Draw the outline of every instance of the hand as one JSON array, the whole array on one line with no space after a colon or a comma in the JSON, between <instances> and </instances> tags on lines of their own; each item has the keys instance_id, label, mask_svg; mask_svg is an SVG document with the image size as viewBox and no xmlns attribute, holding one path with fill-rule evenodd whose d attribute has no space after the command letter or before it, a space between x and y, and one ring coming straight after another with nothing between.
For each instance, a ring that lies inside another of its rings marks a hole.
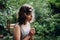
<instances>
[{"instance_id":1,"label":"hand","mask_svg":"<svg viewBox=\"0 0 60 40\"><path fill-rule=\"evenodd\" d=\"M33 28L31 28L29 34L31 36L33 36L35 33L35 29Z\"/></svg>"}]
</instances>

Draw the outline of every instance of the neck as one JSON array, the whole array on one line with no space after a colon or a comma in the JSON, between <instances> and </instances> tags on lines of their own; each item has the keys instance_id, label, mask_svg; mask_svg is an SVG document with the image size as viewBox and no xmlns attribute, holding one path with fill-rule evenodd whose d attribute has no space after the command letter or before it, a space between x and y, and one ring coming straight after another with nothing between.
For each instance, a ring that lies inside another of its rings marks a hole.
<instances>
[{"instance_id":1,"label":"neck","mask_svg":"<svg viewBox=\"0 0 60 40\"><path fill-rule=\"evenodd\" d=\"M28 23L27 22L31 23L29 22L31 21L25 21L24 25Z\"/></svg>"}]
</instances>

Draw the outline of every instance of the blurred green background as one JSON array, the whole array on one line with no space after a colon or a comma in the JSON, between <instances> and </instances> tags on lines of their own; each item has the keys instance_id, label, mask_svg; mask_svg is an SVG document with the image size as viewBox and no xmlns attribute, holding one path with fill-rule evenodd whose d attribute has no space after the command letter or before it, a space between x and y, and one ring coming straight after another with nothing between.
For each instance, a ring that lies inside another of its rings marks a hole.
<instances>
[{"instance_id":1,"label":"blurred green background","mask_svg":"<svg viewBox=\"0 0 60 40\"><path fill-rule=\"evenodd\" d=\"M30 24L35 28L36 34L35 32L34 40L60 40L60 0L0 0L0 24L4 26L4 28L5 28L7 24L7 20L10 20L11 25L12 23L16 23L17 21L17 16L16 18L17 15L16 14L18 10L22 5L26 3L32 5L34 7L35 11L35 21L32 23ZM5 34L7 35L5 37L4 40L13 40L13 35L10 35L10 34L6 32ZM12 30L12 29L11 28L11 30ZM3 31L3 33L4 33L4 32Z\"/></svg>"}]
</instances>

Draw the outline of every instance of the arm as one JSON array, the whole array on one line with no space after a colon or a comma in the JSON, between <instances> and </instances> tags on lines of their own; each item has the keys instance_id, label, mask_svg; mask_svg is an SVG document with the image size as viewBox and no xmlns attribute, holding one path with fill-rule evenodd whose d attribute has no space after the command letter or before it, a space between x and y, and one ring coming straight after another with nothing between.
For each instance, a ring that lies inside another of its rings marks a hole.
<instances>
[{"instance_id":1,"label":"arm","mask_svg":"<svg viewBox=\"0 0 60 40\"><path fill-rule=\"evenodd\" d=\"M23 40L29 40L30 39L30 35L27 35L26 38L25 36Z\"/></svg>"},{"instance_id":2,"label":"arm","mask_svg":"<svg viewBox=\"0 0 60 40\"><path fill-rule=\"evenodd\" d=\"M21 40L20 37L21 37L20 26L16 25L15 24L14 30L14 34L13 32L14 38L14 40Z\"/></svg>"},{"instance_id":3,"label":"arm","mask_svg":"<svg viewBox=\"0 0 60 40\"><path fill-rule=\"evenodd\" d=\"M33 37L35 33L35 29L33 28L32 27L29 34L30 36L30 40L34 40Z\"/></svg>"}]
</instances>

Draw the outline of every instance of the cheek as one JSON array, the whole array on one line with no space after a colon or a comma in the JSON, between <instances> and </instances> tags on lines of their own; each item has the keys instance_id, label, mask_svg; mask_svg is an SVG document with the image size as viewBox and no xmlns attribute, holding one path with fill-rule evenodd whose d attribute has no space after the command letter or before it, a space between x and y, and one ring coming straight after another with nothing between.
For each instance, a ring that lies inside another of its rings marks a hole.
<instances>
[{"instance_id":1,"label":"cheek","mask_svg":"<svg viewBox=\"0 0 60 40\"><path fill-rule=\"evenodd\" d=\"M31 20L33 18L30 16L28 16L28 20Z\"/></svg>"}]
</instances>

